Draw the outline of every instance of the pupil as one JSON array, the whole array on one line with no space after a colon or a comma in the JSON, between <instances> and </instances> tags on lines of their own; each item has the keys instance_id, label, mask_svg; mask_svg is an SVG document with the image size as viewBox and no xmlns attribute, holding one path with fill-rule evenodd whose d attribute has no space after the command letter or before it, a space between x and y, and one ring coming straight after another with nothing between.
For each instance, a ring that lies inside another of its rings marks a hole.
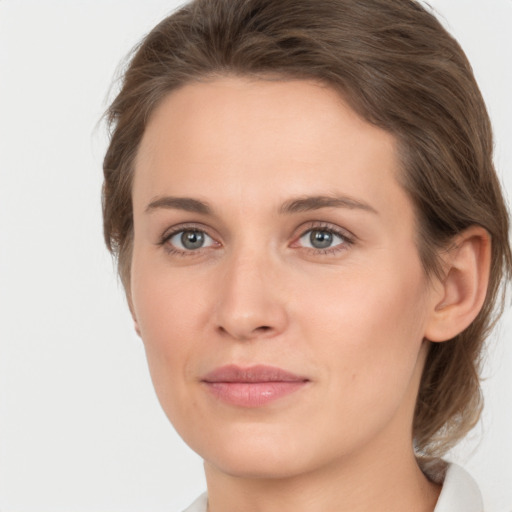
<instances>
[{"instance_id":1,"label":"pupil","mask_svg":"<svg viewBox=\"0 0 512 512\"><path fill-rule=\"evenodd\" d=\"M328 248L332 243L332 237L333 239L332 233L325 231L312 231L310 237L310 241L312 246L319 249Z\"/></svg>"},{"instance_id":2,"label":"pupil","mask_svg":"<svg viewBox=\"0 0 512 512\"><path fill-rule=\"evenodd\" d=\"M183 233L181 237L181 241L183 245L186 249L198 249L203 245L204 241L204 234L198 231L189 231Z\"/></svg>"}]
</instances>

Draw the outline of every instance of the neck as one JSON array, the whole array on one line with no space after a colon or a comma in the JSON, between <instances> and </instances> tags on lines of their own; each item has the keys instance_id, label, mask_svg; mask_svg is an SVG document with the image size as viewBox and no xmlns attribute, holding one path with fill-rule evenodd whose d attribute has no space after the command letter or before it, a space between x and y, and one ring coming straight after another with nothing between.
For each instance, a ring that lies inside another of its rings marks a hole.
<instances>
[{"instance_id":1,"label":"neck","mask_svg":"<svg viewBox=\"0 0 512 512\"><path fill-rule=\"evenodd\" d=\"M367 512L378 510L392 510L396 512L433 512L441 488L427 479L420 469L411 448L402 452L384 453L382 457L375 457L375 451L369 450L372 457L359 456L351 460L336 461L329 466L320 468L305 474L289 475L278 478L256 478L240 477L228 475L205 462L205 467L209 497L209 512L281 512L288 509L297 512Z\"/></svg>"}]
</instances>

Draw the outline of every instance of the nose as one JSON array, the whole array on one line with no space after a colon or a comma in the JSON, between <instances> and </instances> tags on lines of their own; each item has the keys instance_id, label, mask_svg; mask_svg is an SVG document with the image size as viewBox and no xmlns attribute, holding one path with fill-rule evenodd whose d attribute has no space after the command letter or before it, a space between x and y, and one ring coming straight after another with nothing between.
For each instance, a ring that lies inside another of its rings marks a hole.
<instances>
[{"instance_id":1,"label":"nose","mask_svg":"<svg viewBox=\"0 0 512 512\"><path fill-rule=\"evenodd\" d=\"M269 257L250 256L234 256L224 263L225 267L219 275L219 286L216 303L215 316L216 328L223 335L239 341L273 337L281 333L286 329L288 322L288 317L286 309L286 299L281 282L279 269L269 261Z\"/></svg>"}]
</instances>

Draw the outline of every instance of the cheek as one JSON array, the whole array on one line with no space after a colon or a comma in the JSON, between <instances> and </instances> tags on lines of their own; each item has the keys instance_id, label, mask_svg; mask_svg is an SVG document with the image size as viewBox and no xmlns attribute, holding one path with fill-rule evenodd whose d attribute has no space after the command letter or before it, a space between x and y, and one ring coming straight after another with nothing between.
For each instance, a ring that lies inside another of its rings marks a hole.
<instances>
[{"instance_id":1,"label":"cheek","mask_svg":"<svg viewBox=\"0 0 512 512\"><path fill-rule=\"evenodd\" d=\"M205 290L191 285L189 280L180 277L180 273L171 271L167 268L158 268L158 263L145 264L152 259L134 255L132 266L132 295L134 312L145 348L149 368L156 392L166 412L172 416L173 403L179 403L179 396L185 392L184 387L192 378L192 365L200 348L197 343L191 341L202 338L197 334L203 327L208 316L203 310L205 302Z\"/></svg>"},{"instance_id":2,"label":"cheek","mask_svg":"<svg viewBox=\"0 0 512 512\"><path fill-rule=\"evenodd\" d=\"M197 285L200 283L205 284L204 280L196 279L192 283L188 275L178 269L171 269L165 263L165 259L161 260L153 255L146 254L141 250L141 255L135 249L133 257L131 273L132 279L132 296L134 312L137 321L144 341L155 349L164 352L170 348L179 349L179 342L190 330L199 328L200 323L201 309L205 302L206 287Z\"/></svg>"},{"instance_id":3,"label":"cheek","mask_svg":"<svg viewBox=\"0 0 512 512\"><path fill-rule=\"evenodd\" d=\"M422 344L425 325L425 280L421 267L414 264L404 264L399 272L396 265L375 265L371 271L359 271L352 269L344 275L340 272L321 283L317 281L301 299L297 306L302 328L313 349L309 356L329 369L333 387L352 390L349 397L356 397L359 403L374 401L385 395L394 400L405 392L414 372L419 352Z\"/></svg>"}]
</instances>

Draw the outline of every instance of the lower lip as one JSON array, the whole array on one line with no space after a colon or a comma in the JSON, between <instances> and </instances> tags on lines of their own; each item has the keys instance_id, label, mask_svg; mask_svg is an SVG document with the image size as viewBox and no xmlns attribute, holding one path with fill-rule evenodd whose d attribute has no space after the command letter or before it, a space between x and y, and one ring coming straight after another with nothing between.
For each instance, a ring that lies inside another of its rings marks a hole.
<instances>
[{"instance_id":1,"label":"lower lip","mask_svg":"<svg viewBox=\"0 0 512 512\"><path fill-rule=\"evenodd\" d=\"M306 385L308 381L273 381L271 382L205 382L210 392L219 399L224 402L231 405L243 407L260 407L298 391Z\"/></svg>"}]
</instances>

